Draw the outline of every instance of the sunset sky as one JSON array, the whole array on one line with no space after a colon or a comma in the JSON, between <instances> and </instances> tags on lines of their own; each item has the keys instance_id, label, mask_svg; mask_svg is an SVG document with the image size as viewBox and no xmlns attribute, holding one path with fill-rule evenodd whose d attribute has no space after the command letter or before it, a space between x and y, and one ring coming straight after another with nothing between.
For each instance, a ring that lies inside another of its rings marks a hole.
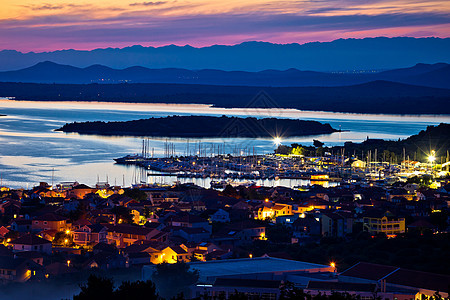
<instances>
[{"instance_id":1,"label":"sunset sky","mask_svg":"<svg viewBox=\"0 0 450 300\"><path fill-rule=\"evenodd\" d=\"M172 44L180 45L205 46L216 44L234 44L246 41L263 41L279 43L302 43L314 41L329 41L341 38L357 38L381 36L450 37L450 1L384 0L313 0L297 1L285 0L277 1L231 0L220 1L190 0L147 1L131 0L82 0L78 1L50 0L1 0L0 5L0 49L12 49L22 51L49 51L63 49L88 49L110 47L123 47L138 44L146 46L158 46Z\"/></svg>"}]
</instances>

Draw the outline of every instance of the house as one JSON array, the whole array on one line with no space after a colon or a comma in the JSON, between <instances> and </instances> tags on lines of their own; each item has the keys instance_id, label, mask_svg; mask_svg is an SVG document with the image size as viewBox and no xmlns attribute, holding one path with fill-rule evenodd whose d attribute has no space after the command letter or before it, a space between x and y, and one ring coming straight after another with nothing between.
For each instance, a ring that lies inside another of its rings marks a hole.
<instances>
[{"instance_id":1,"label":"house","mask_svg":"<svg viewBox=\"0 0 450 300\"><path fill-rule=\"evenodd\" d=\"M178 236L184 239L189 242L200 242L208 239L211 235L211 233L203 228L202 227L198 228L194 227L172 227L173 229L173 234L174 236Z\"/></svg>"},{"instance_id":2,"label":"house","mask_svg":"<svg viewBox=\"0 0 450 300\"><path fill-rule=\"evenodd\" d=\"M175 227L183 227L198 228L202 228L209 232L213 231L212 230L212 227L207 220L197 216L189 214L184 214L180 215L174 216L169 217L166 221L168 225Z\"/></svg>"},{"instance_id":3,"label":"house","mask_svg":"<svg viewBox=\"0 0 450 300\"><path fill-rule=\"evenodd\" d=\"M313 236L320 236L321 234L321 224L319 220L316 220L316 217L312 215L308 214L303 218L298 218L294 221L292 225L293 231L293 237L298 238L305 238Z\"/></svg>"},{"instance_id":4,"label":"house","mask_svg":"<svg viewBox=\"0 0 450 300\"><path fill-rule=\"evenodd\" d=\"M96 189L90 187L84 184L78 184L71 189L66 192L66 198L84 199L83 198L88 194L97 192L96 191Z\"/></svg>"},{"instance_id":5,"label":"house","mask_svg":"<svg viewBox=\"0 0 450 300\"><path fill-rule=\"evenodd\" d=\"M143 242L140 244L135 244L128 247L123 250L128 256L130 258L147 257L144 255L139 255L135 253L147 253L149 256L149 262L155 264L159 264L164 262L168 263L185 262L190 262L190 256L188 252L186 247L177 245L168 245L167 243L147 242Z\"/></svg>"},{"instance_id":6,"label":"house","mask_svg":"<svg viewBox=\"0 0 450 300\"><path fill-rule=\"evenodd\" d=\"M220 209L210 216L210 221L212 222L216 222L225 223L230 222L230 214L226 211L222 209Z\"/></svg>"},{"instance_id":7,"label":"house","mask_svg":"<svg viewBox=\"0 0 450 300\"><path fill-rule=\"evenodd\" d=\"M201 242L202 243L198 244L196 248L193 252L193 257L200 261L206 261L207 255L215 251L222 251L222 249L214 244L213 243Z\"/></svg>"},{"instance_id":8,"label":"house","mask_svg":"<svg viewBox=\"0 0 450 300\"><path fill-rule=\"evenodd\" d=\"M42 266L28 259L20 257L8 256L0 256L0 281L13 282L24 282L34 277L43 277L43 270Z\"/></svg>"},{"instance_id":9,"label":"house","mask_svg":"<svg viewBox=\"0 0 450 300\"><path fill-rule=\"evenodd\" d=\"M19 213L22 205L20 201L10 199L0 203L0 212L4 215L10 216L15 218Z\"/></svg>"},{"instance_id":10,"label":"house","mask_svg":"<svg viewBox=\"0 0 450 300\"><path fill-rule=\"evenodd\" d=\"M18 251L35 251L50 254L52 253L52 243L49 241L45 239L39 237L33 234L27 234L23 236L9 242L9 244L13 246L13 250Z\"/></svg>"},{"instance_id":11,"label":"house","mask_svg":"<svg viewBox=\"0 0 450 300\"><path fill-rule=\"evenodd\" d=\"M107 242L106 236L107 232L106 228L102 225L98 224L92 225L86 225L77 230L73 231L73 242L76 244L81 246L94 245L98 243Z\"/></svg>"},{"instance_id":12,"label":"house","mask_svg":"<svg viewBox=\"0 0 450 300\"><path fill-rule=\"evenodd\" d=\"M130 265L151 264L151 256L149 253L145 252L132 252L134 253L129 253L127 256L128 261Z\"/></svg>"},{"instance_id":13,"label":"house","mask_svg":"<svg viewBox=\"0 0 450 300\"><path fill-rule=\"evenodd\" d=\"M257 215L257 219L264 220L268 218L272 219L277 217L280 216L292 215L292 205L286 204L277 203L270 207L266 206L264 206L259 209L258 210Z\"/></svg>"},{"instance_id":14,"label":"house","mask_svg":"<svg viewBox=\"0 0 450 300\"><path fill-rule=\"evenodd\" d=\"M280 224L288 226L292 226L292 225L298 218L303 216L304 218L305 214L304 213L302 214L295 213L291 215L285 215L277 216L275 220L276 225L277 224Z\"/></svg>"},{"instance_id":15,"label":"house","mask_svg":"<svg viewBox=\"0 0 450 300\"><path fill-rule=\"evenodd\" d=\"M405 222L405 218L397 217L388 211L384 213L377 211L370 211L367 215L363 217L363 230L368 232L372 234L384 233L388 236L394 236L401 233L404 233L406 229Z\"/></svg>"},{"instance_id":16,"label":"house","mask_svg":"<svg viewBox=\"0 0 450 300\"><path fill-rule=\"evenodd\" d=\"M11 230L18 232L24 233L25 232L30 232L32 228L32 221L27 219L14 219L11 223Z\"/></svg>"},{"instance_id":17,"label":"house","mask_svg":"<svg viewBox=\"0 0 450 300\"><path fill-rule=\"evenodd\" d=\"M110 225L106 225L107 229L107 233L106 238L108 244L115 244L119 248L123 248L128 246L140 240L145 240L149 241L153 236L157 235L160 231L156 229L149 228L137 226L128 225L124 224L116 225Z\"/></svg>"},{"instance_id":18,"label":"house","mask_svg":"<svg viewBox=\"0 0 450 300\"><path fill-rule=\"evenodd\" d=\"M162 248L160 259L161 257L161 263L163 262L170 263L185 262L189 262L190 258L187 251L181 247L176 245L171 245L173 246L168 246L163 249Z\"/></svg>"},{"instance_id":19,"label":"house","mask_svg":"<svg viewBox=\"0 0 450 300\"><path fill-rule=\"evenodd\" d=\"M116 253L109 253L101 252L96 254L83 263L83 269L99 268L103 270L116 269L125 268L128 266L127 259L121 255Z\"/></svg>"},{"instance_id":20,"label":"house","mask_svg":"<svg viewBox=\"0 0 450 300\"><path fill-rule=\"evenodd\" d=\"M321 235L329 237L343 237L348 234L352 233L353 227L353 217L348 213L335 211L333 212L325 212L321 213L319 217L321 224Z\"/></svg>"},{"instance_id":21,"label":"house","mask_svg":"<svg viewBox=\"0 0 450 300\"><path fill-rule=\"evenodd\" d=\"M1 226L0 229L0 238L4 238L6 234L10 232L11 231L6 228L7 227Z\"/></svg>"},{"instance_id":22,"label":"house","mask_svg":"<svg viewBox=\"0 0 450 300\"><path fill-rule=\"evenodd\" d=\"M37 217L32 220L32 230L36 232L47 230L64 231L69 228L66 222L67 222L67 218L53 213L47 213L45 214Z\"/></svg>"},{"instance_id":23,"label":"house","mask_svg":"<svg viewBox=\"0 0 450 300\"><path fill-rule=\"evenodd\" d=\"M250 243L255 240L266 239L265 234L265 226L258 223L252 220L247 220L232 223L222 229L211 238L212 242L220 247L227 245L228 246L238 246L243 244Z\"/></svg>"}]
</instances>

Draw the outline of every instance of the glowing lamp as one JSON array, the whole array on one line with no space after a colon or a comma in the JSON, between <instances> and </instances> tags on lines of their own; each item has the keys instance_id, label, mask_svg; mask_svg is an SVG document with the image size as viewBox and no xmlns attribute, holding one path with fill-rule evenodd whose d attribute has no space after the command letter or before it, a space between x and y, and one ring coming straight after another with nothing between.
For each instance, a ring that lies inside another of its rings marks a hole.
<instances>
[{"instance_id":1,"label":"glowing lamp","mask_svg":"<svg viewBox=\"0 0 450 300\"><path fill-rule=\"evenodd\" d=\"M275 137L273 141L276 146L282 145L281 144L282 142L280 137Z\"/></svg>"},{"instance_id":2,"label":"glowing lamp","mask_svg":"<svg viewBox=\"0 0 450 300\"><path fill-rule=\"evenodd\" d=\"M428 157L428 161L432 163L434 162L436 158L435 155L435 150L434 151L433 149Z\"/></svg>"}]
</instances>

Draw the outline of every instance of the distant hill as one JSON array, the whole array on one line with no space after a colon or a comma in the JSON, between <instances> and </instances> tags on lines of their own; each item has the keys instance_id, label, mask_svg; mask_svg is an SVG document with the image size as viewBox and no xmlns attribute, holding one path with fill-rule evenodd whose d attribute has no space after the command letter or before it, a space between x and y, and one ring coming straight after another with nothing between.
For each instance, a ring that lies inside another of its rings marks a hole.
<instances>
[{"instance_id":1,"label":"distant hill","mask_svg":"<svg viewBox=\"0 0 450 300\"><path fill-rule=\"evenodd\" d=\"M94 101L117 102L166 103L189 103L210 104L222 107L251 107L294 108L303 110L366 113L408 114L450 114L450 89L431 88L384 81L375 81L358 85L337 87L270 87L199 85L189 84L136 84L131 83L117 84L49 84L17 83L0 83L0 97L14 97L19 100L66 101Z\"/></svg>"},{"instance_id":2,"label":"distant hill","mask_svg":"<svg viewBox=\"0 0 450 300\"><path fill-rule=\"evenodd\" d=\"M291 68L324 72L352 70L384 70L407 67L419 62L431 64L441 62L450 63L450 38L422 38L400 37L394 38L379 37L359 39L340 39L330 42L315 42L303 44L275 44L264 42L247 42L231 46L225 45L219 45L197 48L189 46L183 46L143 47L138 45L121 49L117 48L96 49L91 51L71 50L36 53L32 52L24 53L12 50L0 51L0 72L25 68L44 61L52 61L57 63L79 67L86 67L97 64L120 69L136 66L141 66L154 69L167 68L180 68L192 70L209 69L248 71L259 71L268 69L285 70Z\"/></svg>"},{"instance_id":3,"label":"distant hill","mask_svg":"<svg viewBox=\"0 0 450 300\"><path fill-rule=\"evenodd\" d=\"M290 69L282 71L276 70L266 70L258 72L227 71L207 69L201 70L193 70L169 68L163 69L151 69L143 67L132 67L119 70L100 65L94 65L84 68L62 65L47 61L39 63L31 67L15 71L0 72L0 81L7 82L59 83L73 83L77 84L96 83L167 83L192 84L225 85L258 86L291 87L300 86L339 86L359 84L378 80L382 80L441 88L450 88L450 65L445 63L429 64L418 64L409 68L398 69L377 73L362 73L358 74L338 73L329 73L309 71L302 71L295 69Z\"/></svg>"},{"instance_id":4,"label":"distant hill","mask_svg":"<svg viewBox=\"0 0 450 300\"><path fill-rule=\"evenodd\" d=\"M437 162L438 164L447 160L448 151L450 151L450 124L441 123L437 126L429 126L424 130L403 140L395 141L390 141L375 139L369 139L361 143L346 142L343 148L350 153L358 153L372 151L372 159L374 159L375 149L377 150L377 160L389 161L386 157L394 158L394 162L401 162L404 154L406 159L415 160L426 162L428 157L434 149Z\"/></svg>"},{"instance_id":5,"label":"distant hill","mask_svg":"<svg viewBox=\"0 0 450 300\"><path fill-rule=\"evenodd\" d=\"M168 116L170 117L153 118L129 121L104 122L98 121L66 124L56 131L71 132L75 132L83 134L116 135L145 136L182 137L249 137L253 138L262 137L274 137L279 136L282 132L284 137L293 136L300 136L324 134L332 133L336 131L329 124L325 124L315 121L308 121L287 119L265 118L264 119L231 117L224 116L220 117L204 116Z\"/></svg>"}]
</instances>

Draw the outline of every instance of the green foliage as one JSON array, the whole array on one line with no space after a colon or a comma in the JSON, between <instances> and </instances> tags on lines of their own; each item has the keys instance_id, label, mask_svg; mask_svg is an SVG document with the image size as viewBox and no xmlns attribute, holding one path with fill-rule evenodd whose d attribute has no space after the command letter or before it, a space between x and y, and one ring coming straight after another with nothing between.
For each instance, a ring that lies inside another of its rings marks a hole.
<instances>
[{"instance_id":1,"label":"green foliage","mask_svg":"<svg viewBox=\"0 0 450 300\"><path fill-rule=\"evenodd\" d=\"M276 155L277 154L287 155L290 154L292 150L291 151L291 147L284 145L279 145L275 151Z\"/></svg>"},{"instance_id":2,"label":"green foliage","mask_svg":"<svg viewBox=\"0 0 450 300\"><path fill-rule=\"evenodd\" d=\"M124 191L124 195L129 197L137 201L142 201L147 200L147 194L143 191L139 189L135 188L136 189L127 189Z\"/></svg>"},{"instance_id":3,"label":"green foliage","mask_svg":"<svg viewBox=\"0 0 450 300\"><path fill-rule=\"evenodd\" d=\"M315 140L314 138L313 143L314 147L318 148L322 148L324 144L324 143L318 140Z\"/></svg>"},{"instance_id":4,"label":"green foliage","mask_svg":"<svg viewBox=\"0 0 450 300\"><path fill-rule=\"evenodd\" d=\"M122 223L132 224L133 222L133 216L128 208L127 208L123 206L116 206L110 210L110 211L116 215L116 219L122 219Z\"/></svg>"},{"instance_id":5,"label":"green foliage","mask_svg":"<svg viewBox=\"0 0 450 300\"><path fill-rule=\"evenodd\" d=\"M54 238L52 242L54 244L52 245L61 246L68 246L72 244L73 243L73 239L72 235L69 234L69 235L64 232L65 231L61 231L56 233ZM67 239L67 244L66 242Z\"/></svg>"},{"instance_id":6,"label":"green foliage","mask_svg":"<svg viewBox=\"0 0 450 300\"><path fill-rule=\"evenodd\" d=\"M297 156L304 155L305 155L305 148L302 147L302 146L298 146L296 147L291 150L291 154L294 155L299 155Z\"/></svg>"},{"instance_id":7,"label":"green foliage","mask_svg":"<svg viewBox=\"0 0 450 300\"><path fill-rule=\"evenodd\" d=\"M126 281L121 284L114 294L116 299L132 300L139 299L144 297L147 300L155 300L159 299L154 283L151 281L138 281L132 282Z\"/></svg>"},{"instance_id":8,"label":"green foliage","mask_svg":"<svg viewBox=\"0 0 450 300\"><path fill-rule=\"evenodd\" d=\"M187 295L189 286L197 282L199 275L197 270L191 271L189 269L189 265L179 262L180 263L172 264L164 263L156 265L156 270L152 277L153 282L155 282L157 288L161 296L167 299L172 299L170 298L176 297L181 294Z\"/></svg>"},{"instance_id":9,"label":"green foliage","mask_svg":"<svg viewBox=\"0 0 450 300\"><path fill-rule=\"evenodd\" d=\"M225 188L222 193L225 196L236 198L238 197L238 193L234 187L228 184L227 184Z\"/></svg>"},{"instance_id":10,"label":"green foliage","mask_svg":"<svg viewBox=\"0 0 450 300\"><path fill-rule=\"evenodd\" d=\"M291 231L289 228L281 224L274 224L276 225L268 226L266 228L266 233L265 233L267 238L270 242L281 243L289 243L291 240L291 235L292 237Z\"/></svg>"},{"instance_id":11,"label":"green foliage","mask_svg":"<svg viewBox=\"0 0 450 300\"><path fill-rule=\"evenodd\" d=\"M407 183L413 183L418 184L423 187L428 186L432 183L433 179L433 178L431 175L425 174L421 176L413 176L407 179Z\"/></svg>"},{"instance_id":12,"label":"green foliage","mask_svg":"<svg viewBox=\"0 0 450 300\"><path fill-rule=\"evenodd\" d=\"M80 285L81 291L79 295L74 295L73 300L82 300L103 299L113 299L114 293L114 281L110 278L106 278L98 277L94 275L90 275L86 285Z\"/></svg>"},{"instance_id":13,"label":"green foliage","mask_svg":"<svg viewBox=\"0 0 450 300\"><path fill-rule=\"evenodd\" d=\"M94 275L90 275L86 285L80 285L81 292L77 295L73 295L73 300L111 299L112 300L131 300L143 298L151 300L156 300L160 299L156 291L155 285L150 281L137 281L133 282L125 281L116 289L114 289L114 283L113 279L101 277Z\"/></svg>"}]
</instances>

